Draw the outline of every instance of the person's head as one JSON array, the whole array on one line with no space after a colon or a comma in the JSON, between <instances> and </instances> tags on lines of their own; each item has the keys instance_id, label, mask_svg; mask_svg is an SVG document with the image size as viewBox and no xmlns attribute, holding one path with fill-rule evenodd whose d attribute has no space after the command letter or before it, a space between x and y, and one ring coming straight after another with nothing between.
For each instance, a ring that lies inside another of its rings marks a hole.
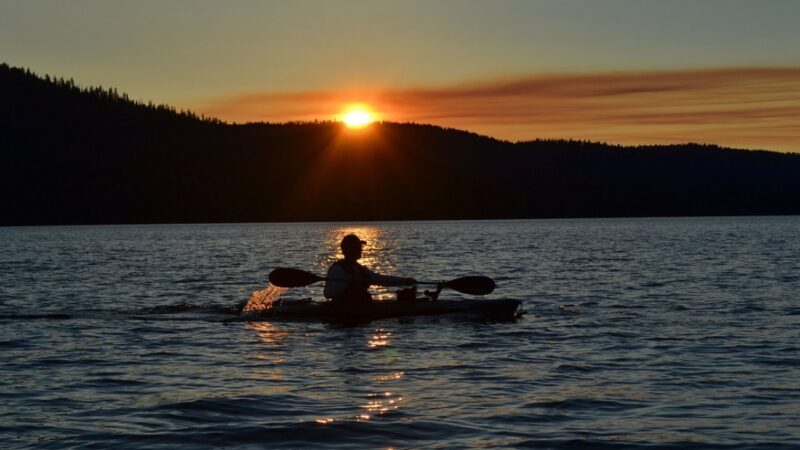
<instances>
[{"instance_id":1,"label":"person's head","mask_svg":"<svg viewBox=\"0 0 800 450\"><path fill-rule=\"evenodd\" d=\"M346 259L356 260L360 258L362 253L363 246L367 242L360 240L355 234L349 234L344 237L341 242L340 246L343 253Z\"/></svg>"}]
</instances>

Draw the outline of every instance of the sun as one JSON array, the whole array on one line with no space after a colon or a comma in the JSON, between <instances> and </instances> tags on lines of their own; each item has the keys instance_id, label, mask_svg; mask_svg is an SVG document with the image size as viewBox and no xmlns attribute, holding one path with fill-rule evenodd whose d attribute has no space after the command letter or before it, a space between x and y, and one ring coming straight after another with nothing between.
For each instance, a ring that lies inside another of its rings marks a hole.
<instances>
[{"instance_id":1,"label":"sun","mask_svg":"<svg viewBox=\"0 0 800 450\"><path fill-rule=\"evenodd\" d=\"M373 115L365 109L354 109L347 112L342 116L342 120L347 127L354 128L361 128L366 126L370 124L374 121Z\"/></svg>"}]
</instances>

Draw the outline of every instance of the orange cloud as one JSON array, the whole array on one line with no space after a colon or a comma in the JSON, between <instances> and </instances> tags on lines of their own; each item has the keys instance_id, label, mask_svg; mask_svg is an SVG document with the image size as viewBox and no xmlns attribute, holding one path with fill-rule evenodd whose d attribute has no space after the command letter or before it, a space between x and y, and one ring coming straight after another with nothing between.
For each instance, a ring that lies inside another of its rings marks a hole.
<instances>
[{"instance_id":1,"label":"orange cloud","mask_svg":"<svg viewBox=\"0 0 800 450\"><path fill-rule=\"evenodd\" d=\"M571 138L626 144L701 142L748 148L762 148L785 151L800 151L800 68L736 68L729 69L549 75L425 89L389 89L365 91L331 91L276 93L254 93L213 100L200 109L203 113L233 122L332 119L348 103L370 104L385 120L418 122L465 129L509 140L529 140L539 138Z\"/></svg>"}]
</instances>

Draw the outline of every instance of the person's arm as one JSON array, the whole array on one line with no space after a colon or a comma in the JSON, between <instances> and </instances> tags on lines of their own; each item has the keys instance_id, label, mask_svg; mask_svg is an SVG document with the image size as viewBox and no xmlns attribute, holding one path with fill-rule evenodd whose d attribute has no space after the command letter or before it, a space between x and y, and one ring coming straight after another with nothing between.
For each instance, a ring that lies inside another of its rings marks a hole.
<instances>
[{"instance_id":1,"label":"person's arm","mask_svg":"<svg viewBox=\"0 0 800 450\"><path fill-rule=\"evenodd\" d=\"M343 293L348 288L350 277L345 270L345 269L338 264L334 264L329 269L326 277L330 281L326 281L324 291L323 293L326 298L333 298Z\"/></svg>"},{"instance_id":2,"label":"person's arm","mask_svg":"<svg viewBox=\"0 0 800 450\"><path fill-rule=\"evenodd\" d=\"M368 279L369 283L373 285L390 286L399 286L412 285L418 282L413 278L400 277L378 274L367 269Z\"/></svg>"}]
</instances>

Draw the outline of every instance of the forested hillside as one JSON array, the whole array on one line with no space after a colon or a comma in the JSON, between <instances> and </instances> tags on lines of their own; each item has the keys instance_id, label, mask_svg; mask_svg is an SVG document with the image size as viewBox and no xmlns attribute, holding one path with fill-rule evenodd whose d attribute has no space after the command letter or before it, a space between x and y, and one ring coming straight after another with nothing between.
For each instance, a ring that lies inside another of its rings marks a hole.
<instances>
[{"instance_id":1,"label":"forested hillside","mask_svg":"<svg viewBox=\"0 0 800 450\"><path fill-rule=\"evenodd\" d=\"M510 143L458 130L418 124L380 123L356 132L334 122L232 125L163 106L132 101L114 89L81 88L71 80L44 78L4 64L0 66L0 224L65 224L338 220L460 219L567 217L786 214L800 214L800 155L728 149L701 145L626 147L575 141L539 141Z\"/></svg>"}]
</instances>

